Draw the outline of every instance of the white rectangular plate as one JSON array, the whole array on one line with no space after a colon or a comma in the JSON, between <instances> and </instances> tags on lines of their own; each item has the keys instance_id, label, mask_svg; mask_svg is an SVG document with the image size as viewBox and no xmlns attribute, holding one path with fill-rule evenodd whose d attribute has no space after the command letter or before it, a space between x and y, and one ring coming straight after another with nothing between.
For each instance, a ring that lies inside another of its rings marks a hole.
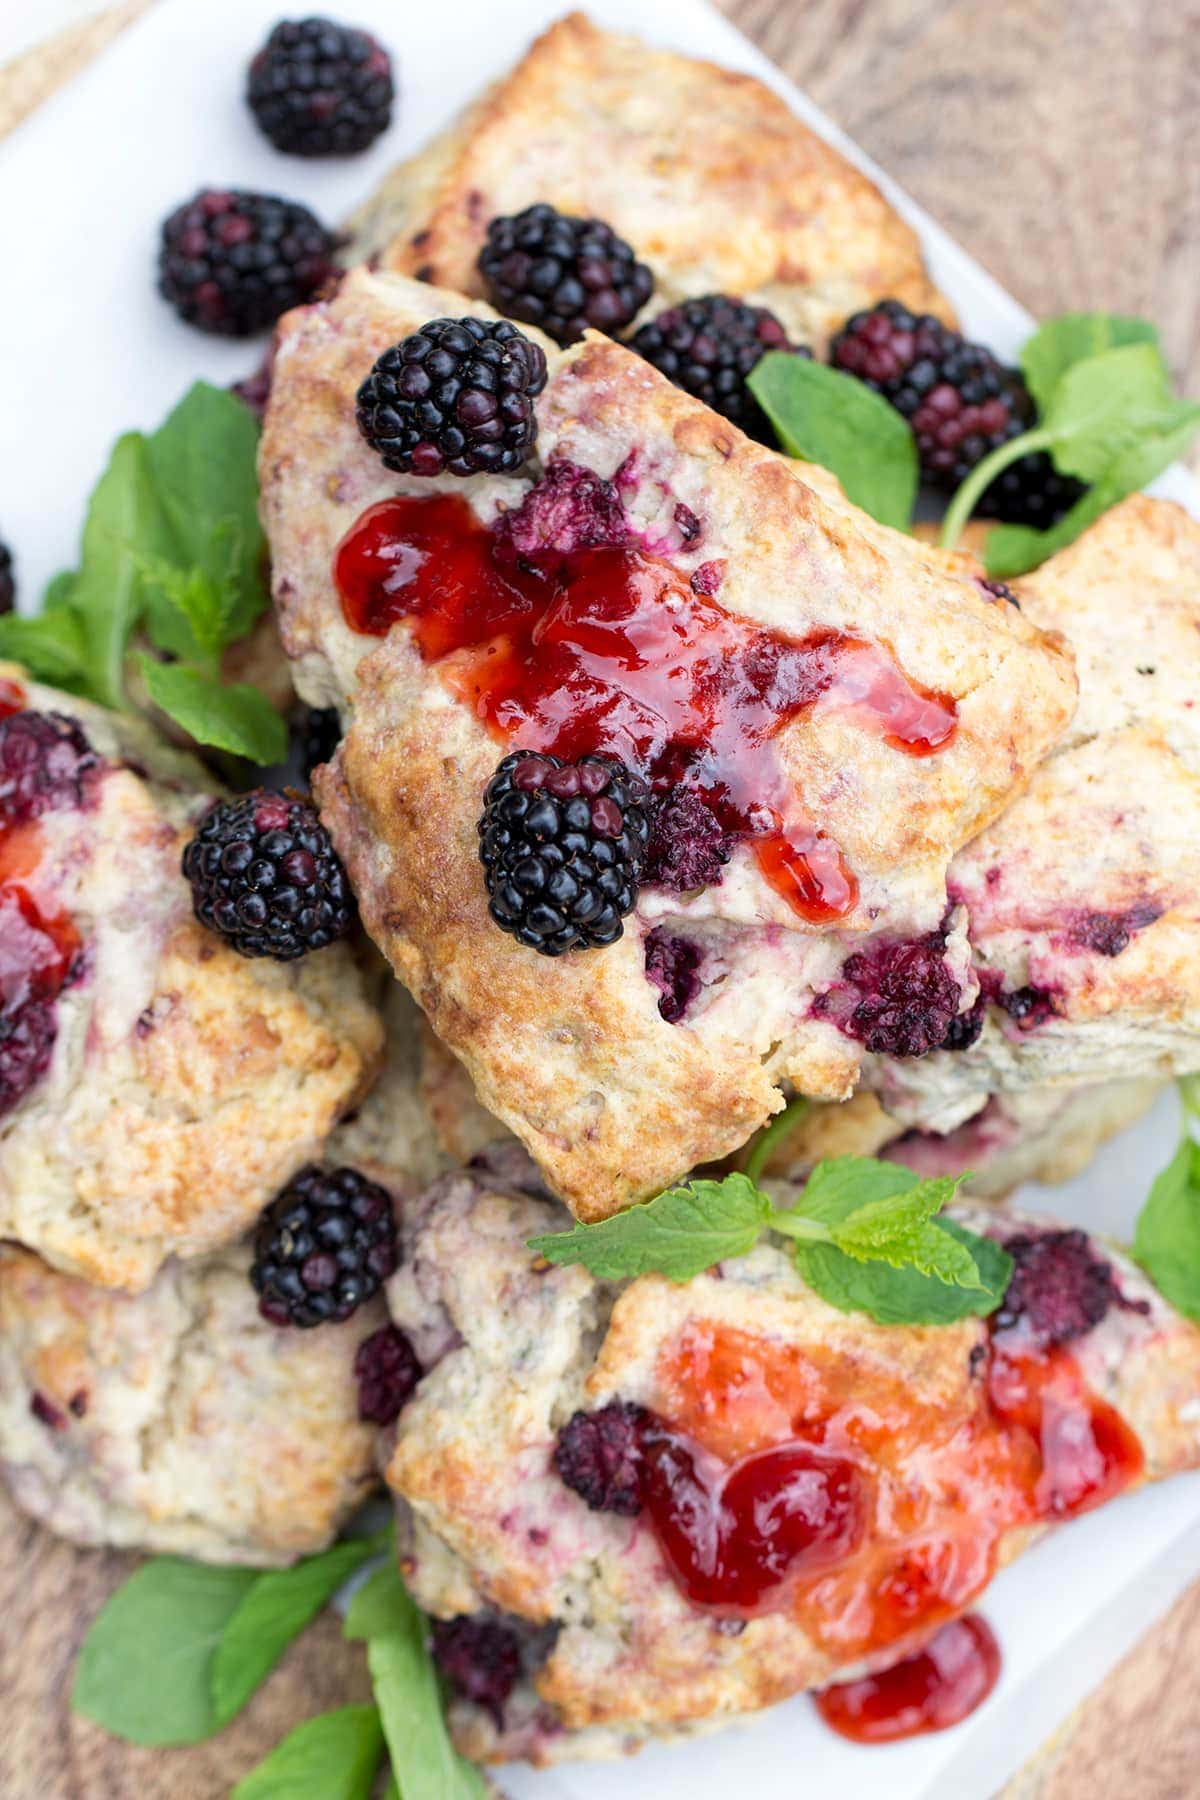
<instances>
[{"instance_id":1,"label":"white rectangular plate","mask_svg":"<svg viewBox=\"0 0 1200 1800\"><path fill-rule=\"evenodd\" d=\"M374 151L345 163L306 163L276 155L258 134L241 99L242 70L253 48L285 7L281 0L162 0L150 15L0 146L0 203L9 266L0 309L5 433L0 450L0 525L16 551L25 600L74 558L85 498L118 432L156 424L195 376L230 382L254 365L255 349L204 337L177 322L153 289L157 224L170 208L204 183L232 184L300 196L328 221L344 216L396 160L414 150L566 6L549 0L455 0L453 5L351 0L334 9L377 31L399 59L399 123ZM733 1793L863 1800L986 1800L1200 1569L1200 1474L1130 1498L1073 1525L998 1579L981 1608L1001 1636L1006 1666L996 1692L981 1712L951 1732L884 1749L858 1750L827 1733L803 1698L775 1710L757 1725L679 1747L650 1749L626 1765L504 1771L503 1785L519 1800L726 1800ZM872 175L919 230L937 282L951 295L969 332L1011 356L1030 328L1029 316L726 22L698 0L591 0L598 21L760 75L808 122ZM1176 1129L1174 1104L1166 1098L1143 1124L1107 1148L1087 1175L1060 1189L1026 1196L1033 1206L1127 1237L1150 1180L1170 1152ZM1175 469L1158 487L1200 513L1200 492L1185 471Z\"/></svg>"}]
</instances>

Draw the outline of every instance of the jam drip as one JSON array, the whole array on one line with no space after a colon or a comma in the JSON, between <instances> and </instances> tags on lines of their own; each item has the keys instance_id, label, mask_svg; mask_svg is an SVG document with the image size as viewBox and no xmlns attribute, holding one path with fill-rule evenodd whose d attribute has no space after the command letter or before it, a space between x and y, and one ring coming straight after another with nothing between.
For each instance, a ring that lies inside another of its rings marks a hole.
<instances>
[{"instance_id":1,"label":"jam drip","mask_svg":"<svg viewBox=\"0 0 1200 1800\"><path fill-rule=\"evenodd\" d=\"M989 1696L1000 1674L1001 1656L994 1634L982 1619L972 1616L946 1623L921 1650L877 1674L834 1685L813 1697L823 1720L841 1736L865 1744L889 1742L949 1728L973 1713Z\"/></svg>"},{"instance_id":2,"label":"jam drip","mask_svg":"<svg viewBox=\"0 0 1200 1800\"><path fill-rule=\"evenodd\" d=\"M796 639L739 618L693 587L669 562L611 543L519 558L504 538L480 526L461 497L440 495L389 499L366 511L335 552L334 574L347 621L356 631L383 636L395 623L406 622L424 659L439 664L442 677L497 738L574 761L587 752L614 755L649 779L657 792L688 787L703 799L728 837L750 841L764 876L805 920L820 924L844 917L857 903L857 885L838 848L799 808L773 741L788 722L815 705L835 705L897 749L920 757L947 745L956 729L955 703L912 684L882 647L827 629Z\"/></svg>"}]
</instances>

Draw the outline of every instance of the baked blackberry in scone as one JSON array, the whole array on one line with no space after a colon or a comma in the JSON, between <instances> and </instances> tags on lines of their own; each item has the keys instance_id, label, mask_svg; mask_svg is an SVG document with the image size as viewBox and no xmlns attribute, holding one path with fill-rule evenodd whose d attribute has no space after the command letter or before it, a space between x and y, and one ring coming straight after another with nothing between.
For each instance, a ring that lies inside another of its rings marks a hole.
<instances>
[{"instance_id":1,"label":"baked blackberry in scone","mask_svg":"<svg viewBox=\"0 0 1200 1800\"><path fill-rule=\"evenodd\" d=\"M578 1267L546 1267L524 1245L562 1220L555 1209L465 1175L443 1179L410 1214L405 1264L388 1289L391 1309L428 1371L400 1416L387 1477L399 1500L401 1568L417 1600L436 1620L474 1622L433 1638L453 1688L452 1727L467 1754L495 1760L605 1754L750 1714L791 1694L888 1665L974 1603L995 1572L1047 1529L1142 1483L1200 1464L1195 1395L1200 1372L1200 1331L1173 1312L1133 1266L1093 1238L1026 1217L959 1212L965 1223L1004 1239L1016 1265L1003 1305L990 1319L920 1329L882 1326L818 1300L783 1253L765 1247L679 1287L657 1276L605 1288ZM509 1656L497 1655L496 1630L508 1632Z\"/></svg>"},{"instance_id":2,"label":"baked blackberry in scone","mask_svg":"<svg viewBox=\"0 0 1200 1800\"><path fill-rule=\"evenodd\" d=\"M399 1340L378 1294L343 1322L301 1331L265 1318L250 1275L253 1250L247 1240L199 1259L169 1262L145 1291L132 1296L89 1286L15 1247L0 1250L0 1467L18 1504L59 1534L82 1543L185 1553L206 1560L280 1564L324 1547L377 1481L377 1425L403 1369L387 1351ZM350 1167L387 1190L395 1210L446 1167L418 1095L417 1009L398 984L387 981L387 1064L359 1112L331 1134L322 1160L329 1169Z\"/></svg>"},{"instance_id":3,"label":"baked blackberry in scone","mask_svg":"<svg viewBox=\"0 0 1200 1800\"><path fill-rule=\"evenodd\" d=\"M168 1255L191 1257L236 1239L289 1176L318 1151L332 1127L366 1090L380 1055L382 1031L350 948L340 944L288 965L244 959L196 922L180 863L182 849L211 800L203 770L140 726L31 683L14 670L4 679L0 727L0 1231L65 1270L106 1286L144 1288Z\"/></svg>"},{"instance_id":4,"label":"baked blackberry in scone","mask_svg":"<svg viewBox=\"0 0 1200 1800\"><path fill-rule=\"evenodd\" d=\"M832 1099L850 1092L866 1048L928 1049L976 999L943 876L950 857L1008 802L1061 731L1075 702L1070 660L1014 608L997 606L961 566L826 499L799 466L749 440L628 351L598 336L550 359L549 381L537 400L537 462L518 479L392 476L361 438L354 392L380 352L434 316L461 316L464 300L403 279L352 271L332 301L289 317L281 333L259 467L281 633L304 698L343 709L348 736L315 781L323 818L351 876L365 926L472 1077L482 1104L524 1140L556 1189L583 1216L600 1216L737 1147L778 1106L780 1081ZM625 914L617 941L548 958L509 934L594 884ZM841 1000L856 981L866 1008L882 955L912 958L921 1029L860 1031ZM497 864L484 795L508 752L536 751L535 768L510 771L530 856L512 868L513 894L487 891ZM651 784L655 815L645 844L630 823L634 779ZM590 790L598 755L621 788Z\"/></svg>"},{"instance_id":5,"label":"baked blackberry in scone","mask_svg":"<svg viewBox=\"0 0 1200 1800\"><path fill-rule=\"evenodd\" d=\"M980 1000L957 1050L913 1063L884 1061L870 1075L887 1110L907 1126L952 1132L997 1090L1168 1076L1200 1067L1200 666L1200 525L1172 503L1135 495L1107 514L1070 547L1012 586L1027 619L1070 640L1080 672L1080 707L1061 745L1036 773L1027 791L955 859L948 876L951 899L965 909Z\"/></svg>"},{"instance_id":6,"label":"baked blackberry in scone","mask_svg":"<svg viewBox=\"0 0 1200 1800\"><path fill-rule=\"evenodd\" d=\"M850 315L887 295L951 321L950 308L929 281L915 234L866 177L793 115L785 102L752 77L647 46L634 38L603 31L578 12L553 24L516 65L417 157L395 169L352 222L346 264L378 258L382 267L479 298L496 299L478 265L491 221L545 202L567 216L609 226L653 272L654 292L644 317L674 302L720 294L769 308L794 342L822 350L830 336Z\"/></svg>"}]
</instances>

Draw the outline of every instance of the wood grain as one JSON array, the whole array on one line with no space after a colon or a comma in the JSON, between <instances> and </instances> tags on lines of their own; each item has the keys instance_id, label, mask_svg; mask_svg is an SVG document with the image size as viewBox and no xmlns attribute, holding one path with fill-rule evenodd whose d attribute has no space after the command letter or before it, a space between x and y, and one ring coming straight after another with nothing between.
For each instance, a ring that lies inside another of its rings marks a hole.
<instances>
[{"instance_id":1,"label":"wood grain","mask_svg":"<svg viewBox=\"0 0 1200 1800\"><path fill-rule=\"evenodd\" d=\"M1200 393L1200 161L1192 146L1200 110L1200 0L907 0L718 0L725 12L1035 313L1099 305L1145 314L1158 322L1177 376L1190 394ZM216 1800L296 1722L328 1707L365 1698L367 1685L360 1652L345 1645L334 1619L322 1619L307 1633L234 1726L211 1744L170 1752L145 1752L118 1744L68 1711L77 1644L105 1598L134 1564L130 1557L75 1551L23 1521L0 1495L0 1800ZM1194 1800L1200 1792L1200 1585L1183 1598L1057 1735L1052 1746L1005 1790L1005 1800ZM0 135L91 57L151 0L127 0L111 14L0 71Z\"/></svg>"}]
</instances>

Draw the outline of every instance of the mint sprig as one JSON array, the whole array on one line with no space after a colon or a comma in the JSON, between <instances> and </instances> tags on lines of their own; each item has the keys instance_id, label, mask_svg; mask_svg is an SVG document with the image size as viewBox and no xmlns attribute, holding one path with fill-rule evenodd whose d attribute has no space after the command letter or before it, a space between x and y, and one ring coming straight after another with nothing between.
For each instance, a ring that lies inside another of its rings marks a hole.
<instances>
[{"instance_id":1,"label":"mint sprig","mask_svg":"<svg viewBox=\"0 0 1200 1800\"><path fill-rule=\"evenodd\" d=\"M47 590L41 615L0 617L0 654L20 661L37 677L116 710L129 709L129 674L140 665L130 652L140 638L155 652L140 663L150 698L198 742L269 764L286 753L286 727L256 689L225 687L220 678L221 653L250 630L266 605L263 534L257 517L257 425L248 408L234 394L199 382L153 434L128 433L119 439L88 503L78 569L58 575Z\"/></svg>"},{"instance_id":2,"label":"mint sprig","mask_svg":"<svg viewBox=\"0 0 1200 1800\"><path fill-rule=\"evenodd\" d=\"M1136 1222L1132 1254L1167 1300L1186 1317L1200 1322L1200 1146L1192 1135L1192 1122L1200 1117L1200 1077L1192 1075L1178 1082L1184 1112L1180 1139L1171 1160L1154 1181Z\"/></svg>"},{"instance_id":3,"label":"mint sprig","mask_svg":"<svg viewBox=\"0 0 1200 1800\"><path fill-rule=\"evenodd\" d=\"M1145 321L1104 314L1068 314L1041 327L1023 348L1022 367L1041 416L1037 425L999 447L976 466L954 497L944 519L940 542L952 549L985 490L1010 465L1031 452L1048 451L1058 471L1090 484L1089 489L1057 524L1044 532L1021 526L999 526L989 533L985 554L989 574L998 577L1022 574L1076 539L1087 526L1126 495L1148 484L1185 449L1200 425L1200 406L1175 398L1155 330Z\"/></svg>"},{"instance_id":4,"label":"mint sprig","mask_svg":"<svg viewBox=\"0 0 1200 1800\"><path fill-rule=\"evenodd\" d=\"M762 358L748 378L748 386L771 423L786 454L829 468L837 477L849 500L880 522L904 531L909 524L918 484L918 462L914 437L905 419L874 391L840 370L789 353L772 351Z\"/></svg>"},{"instance_id":5,"label":"mint sprig","mask_svg":"<svg viewBox=\"0 0 1200 1800\"><path fill-rule=\"evenodd\" d=\"M819 1163L792 1208L778 1208L747 1174L736 1173L720 1181L695 1180L602 1222L534 1238L528 1248L556 1265L581 1264L600 1280L616 1281L654 1273L686 1283L717 1263L748 1254L767 1232L788 1238L799 1270L816 1290L847 1310L860 1310L885 1323L937 1323L946 1317L985 1316L1000 1304L1012 1267L1000 1248L936 1216L954 1197L964 1177L921 1180L900 1165L848 1156ZM939 1288L955 1295L952 1306L941 1305Z\"/></svg>"},{"instance_id":6,"label":"mint sprig","mask_svg":"<svg viewBox=\"0 0 1200 1800\"><path fill-rule=\"evenodd\" d=\"M383 1751L383 1734L379 1711L373 1704L338 1708L306 1720L285 1736L272 1752L232 1789L230 1800L317 1800L370 1800Z\"/></svg>"}]
</instances>

